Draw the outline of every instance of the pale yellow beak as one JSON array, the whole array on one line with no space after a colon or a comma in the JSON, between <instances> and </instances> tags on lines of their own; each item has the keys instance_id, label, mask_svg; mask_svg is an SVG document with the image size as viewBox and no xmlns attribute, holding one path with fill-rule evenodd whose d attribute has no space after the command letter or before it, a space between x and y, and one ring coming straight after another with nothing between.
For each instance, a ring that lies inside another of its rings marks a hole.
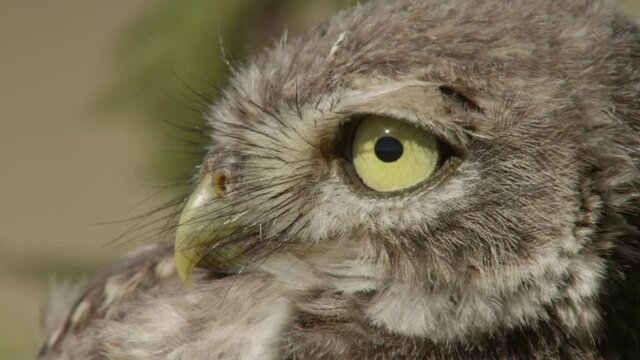
<instances>
[{"instance_id":1,"label":"pale yellow beak","mask_svg":"<svg viewBox=\"0 0 640 360\"><path fill-rule=\"evenodd\" d=\"M238 215L231 217L222 215L226 210L224 204L215 189L211 174L207 173L203 178L188 200L179 218L174 246L175 250L175 261L178 274L185 287L190 287L192 274L195 268L218 242L219 243L237 227ZM239 251L233 245L225 244L224 249L224 254L230 256Z\"/></svg>"}]
</instances>

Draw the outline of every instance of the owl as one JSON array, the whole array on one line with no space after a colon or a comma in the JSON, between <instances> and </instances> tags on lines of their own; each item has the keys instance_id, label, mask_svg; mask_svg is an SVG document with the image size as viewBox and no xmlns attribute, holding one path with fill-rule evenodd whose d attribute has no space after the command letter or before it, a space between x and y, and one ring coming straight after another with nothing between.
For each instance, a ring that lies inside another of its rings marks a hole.
<instances>
[{"instance_id":1,"label":"owl","mask_svg":"<svg viewBox=\"0 0 640 360\"><path fill-rule=\"evenodd\" d=\"M630 359L640 356L640 64L640 29L609 0L483 0L477 1L377 0L340 13L296 39L284 37L269 50L237 69L220 101L212 104L206 116L212 127L208 152L197 170L192 190L172 228L174 236L147 245L77 286L53 289L44 321L47 335L39 359Z\"/></svg>"}]
</instances>

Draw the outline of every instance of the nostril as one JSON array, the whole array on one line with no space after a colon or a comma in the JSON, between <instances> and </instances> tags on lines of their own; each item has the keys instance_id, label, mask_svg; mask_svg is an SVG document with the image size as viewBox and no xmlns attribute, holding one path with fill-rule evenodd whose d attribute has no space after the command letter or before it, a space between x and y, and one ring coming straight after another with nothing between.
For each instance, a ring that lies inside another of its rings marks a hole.
<instances>
[{"instance_id":1,"label":"nostril","mask_svg":"<svg viewBox=\"0 0 640 360\"><path fill-rule=\"evenodd\" d=\"M201 177L206 176L210 187L216 197L229 196L230 192L234 191L234 186L236 182L234 171L236 168L239 160L237 154L230 152L226 152L222 149L218 149L208 154L201 167Z\"/></svg>"},{"instance_id":2,"label":"nostril","mask_svg":"<svg viewBox=\"0 0 640 360\"><path fill-rule=\"evenodd\" d=\"M214 172L212 180L212 185L216 194L220 196L224 195L228 190L227 185L229 174L228 170L219 170Z\"/></svg>"}]
</instances>

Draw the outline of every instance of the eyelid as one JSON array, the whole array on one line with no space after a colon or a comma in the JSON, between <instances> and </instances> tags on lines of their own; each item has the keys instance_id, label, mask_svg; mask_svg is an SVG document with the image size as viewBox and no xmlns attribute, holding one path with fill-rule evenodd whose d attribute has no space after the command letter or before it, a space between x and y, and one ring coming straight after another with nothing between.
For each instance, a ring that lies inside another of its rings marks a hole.
<instances>
[{"instance_id":1,"label":"eyelid","mask_svg":"<svg viewBox=\"0 0 640 360\"><path fill-rule=\"evenodd\" d=\"M345 142L350 143L360 122L368 117L373 116L389 117L399 122L415 127L432 135L438 139L439 143L446 145L447 149L459 157L463 157L466 153L466 139L461 138L466 134L457 124L451 124L448 129L443 126L445 122L439 121L429 121L412 112L407 112L407 117L399 118L388 113L375 112L369 113L354 113L341 125L340 130L342 132L340 143L344 146ZM347 131L346 138L344 132Z\"/></svg>"},{"instance_id":2,"label":"eyelid","mask_svg":"<svg viewBox=\"0 0 640 360\"><path fill-rule=\"evenodd\" d=\"M351 90L342 95L338 104L333 110L341 122L346 122L356 116L369 115L387 116L410 124L431 133L447 143L459 153L465 153L471 138L471 133L476 127L489 121L486 117L485 111L476 98L480 96L480 92L457 84L451 85L445 82L435 81L416 80L412 81L387 82L361 90ZM446 96L450 89L453 98Z\"/></svg>"}]
</instances>

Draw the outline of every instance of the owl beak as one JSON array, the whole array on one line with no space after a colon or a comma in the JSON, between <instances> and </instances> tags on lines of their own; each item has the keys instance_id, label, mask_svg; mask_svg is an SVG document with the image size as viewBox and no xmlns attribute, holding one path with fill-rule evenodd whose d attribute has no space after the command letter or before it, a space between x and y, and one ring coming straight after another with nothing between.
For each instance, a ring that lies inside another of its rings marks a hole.
<instances>
[{"instance_id":1,"label":"owl beak","mask_svg":"<svg viewBox=\"0 0 640 360\"><path fill-rule=\"evenodd\" d=\"M190 287L192 274L195 268L203 259L209 250L213 249L227 235L237 227L237 218L222 216L226 207L221 198L222 190L218 187L219 183L214 183L217 176L207 172L189 198L180 215L176 231L174 244L176 269L181 280L185 287ZM228 257L236 249L226 244L223 249Z\"/></svg>"}]
</instances>

